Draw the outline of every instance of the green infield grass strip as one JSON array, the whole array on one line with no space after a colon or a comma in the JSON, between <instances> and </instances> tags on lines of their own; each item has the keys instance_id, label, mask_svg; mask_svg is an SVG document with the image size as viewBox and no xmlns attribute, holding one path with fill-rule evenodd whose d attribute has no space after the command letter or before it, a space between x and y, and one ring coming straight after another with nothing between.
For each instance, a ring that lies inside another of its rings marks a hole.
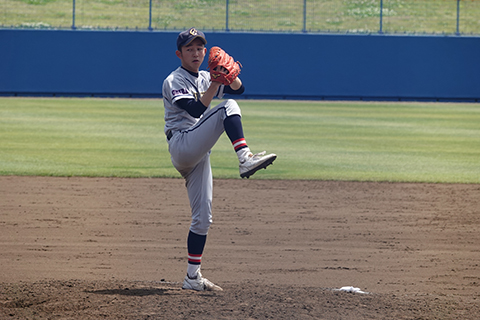
<instances>
[{"instance_id":1,"label":"green infield grass strip","mask_svg":"<svg viewBox=\"0 0 480 320\"><path fill-rule=\"evenodd\" d=\"M298 179L454 183L480 183L480 104L446 103L278 101L238 100L241 107L247 142L253 152L267 151L276 153L279 157L272 166L255 174L251 179ZM163 102L159 99L30 98L0 98L0 175L143 177L180 177L171 164L167 144L163 132ZM236 156L227 137L223 135L212 151L211 162L215 178L239 178Z\"/></svg>"}]
</instances>

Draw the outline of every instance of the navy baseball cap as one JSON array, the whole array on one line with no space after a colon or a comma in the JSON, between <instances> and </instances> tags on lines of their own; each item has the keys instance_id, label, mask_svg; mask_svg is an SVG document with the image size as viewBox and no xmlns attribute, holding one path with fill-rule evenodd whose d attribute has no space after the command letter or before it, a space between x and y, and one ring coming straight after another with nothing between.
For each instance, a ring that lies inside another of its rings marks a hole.
<instances>
[{"instance_id":1,"label":"navy baseball cap","mask_svg":"<svg viewBox=\"0 0 480 320\"><path fill-rule=\"evenodd\" d=\"M189 30L186 30L180 33L177 38L177 48L179 51L182 47L187 45L191 43L194 39L199 38L203 41L204 44L208 43L207 42L205 38L205 36L203 32L198 30L194 28L190 28Z\"/></svg>"}]
</instances>

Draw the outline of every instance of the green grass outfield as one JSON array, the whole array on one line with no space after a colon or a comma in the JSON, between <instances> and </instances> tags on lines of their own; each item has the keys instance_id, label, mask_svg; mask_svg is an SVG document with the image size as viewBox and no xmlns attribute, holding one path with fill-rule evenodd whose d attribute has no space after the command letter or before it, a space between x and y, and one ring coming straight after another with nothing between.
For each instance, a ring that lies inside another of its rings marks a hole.
<instances>
[{"instance_id":1,"label":"green grass outfield","mask_svg":"<svg viewBox=\"0 0 480 320\"><path fill-rule=\"evenodd\" d=\"M359 33L379 32L380 18L380 1L376 0L300 0L249 0L235 1L231 0L228 9L228 26L231 31L259 30L300 32L304 29L304 12L306 17L305 28L310 31L323 31ZM383 4L382 18L383 32L455 34L457 25L457 0L385 0ZM156 29L179 30L187 29L193 26L205 30L224 30L226 26L226 0L183 0L167 1L153 0L152 5L151 27ZM121 0L76 0L75 5L75 26L80 29L139 29L146 30L150 23L149 1ZM73 0L0 0L0 25L27 28L70 28L73 23ZM459 1L459 31L466 34L471 33L480 34L480 1Z\"/></svg>"},{"instance_id":2,"label":"green grass outfield","mask_svg":"<svg viewBox=\"0 0 480 320\"><path fill-rule=\"evenodd\" d=\"M279 101L239 100L242 109L246 139L253 152L277 152L278 158L272 166L255 174L251 179L300 179L453 183L480 183L480 104L444 103ZM171 164L163 129L163 104L161 99L28 98L0 98L0 175L84 176L147 177L180 177ZM236 156L227 137L223 136L214 148L211 155L214 178L239 178Z\"/></svg>"}]
</instances>

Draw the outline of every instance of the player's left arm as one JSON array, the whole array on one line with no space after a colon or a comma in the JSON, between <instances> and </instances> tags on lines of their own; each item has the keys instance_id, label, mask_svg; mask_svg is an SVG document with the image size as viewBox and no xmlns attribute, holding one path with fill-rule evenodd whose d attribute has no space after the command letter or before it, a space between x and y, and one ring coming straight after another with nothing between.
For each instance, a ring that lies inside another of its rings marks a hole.
<instances>
[{"instance_id":1,"label":"player's left arm","mask_svg":"<svg viewBox=\"0 0 480 320\"><path fill-rule=\"evenodd\" d=\"M230 86L224 86L222 93L222 95L224 94L228 94L239 95L243 94L245 90L245 88L242 83L242 85L239 88L235 90Z\"/></svg>"},{"instance_id":2,"label":"player's left arm","mask_svg":"<svg viewBox=\"0 0 480 320\"><path fill-rule=\"evenodd\" d=\"M229 85L225 85L223 92L226 93L230 94L234 94L239 95L243 93L245 89L241 80L239 77L236 77L233 82ZM220 66L219 65L218 69L222 71L219 72L227 73L228 71L224 68Z\"/></svg>"},{"instance_id":3,"label":"player's left arm","mask_svg":"<svg viewBox=\"0 0 480 320\"><path fill-rule=\"evenodd\" d=\"M238 76L230 85L231 89L233 89L235 91L239 90L242 86L242 82Z\"/></svg>"}]
</instances>

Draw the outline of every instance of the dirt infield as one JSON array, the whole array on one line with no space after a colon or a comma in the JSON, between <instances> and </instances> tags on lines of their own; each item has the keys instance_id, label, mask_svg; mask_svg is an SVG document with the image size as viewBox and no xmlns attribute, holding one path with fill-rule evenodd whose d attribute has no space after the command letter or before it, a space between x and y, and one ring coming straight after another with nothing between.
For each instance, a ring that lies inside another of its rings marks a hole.
<instances>
[{"instance_id":1,"label":"dirt infield","mask_svg":"<svg viewBox=\"0 0 480 320\"><path fill-rule=\"evenodd\" d=\"M186 271L186 239L189 223L189 209L183 179L55 178L51 177L0 177L0 319L384 319L480 319L480 185L336 182L320 181L214 180L214 221L208 237L202 268L204 276L223 287L225 291L203 293L181 290L181 282ZM345 286L355 286L369 294L351 293L335 290Z\"/></svg>"}]
</instances>

